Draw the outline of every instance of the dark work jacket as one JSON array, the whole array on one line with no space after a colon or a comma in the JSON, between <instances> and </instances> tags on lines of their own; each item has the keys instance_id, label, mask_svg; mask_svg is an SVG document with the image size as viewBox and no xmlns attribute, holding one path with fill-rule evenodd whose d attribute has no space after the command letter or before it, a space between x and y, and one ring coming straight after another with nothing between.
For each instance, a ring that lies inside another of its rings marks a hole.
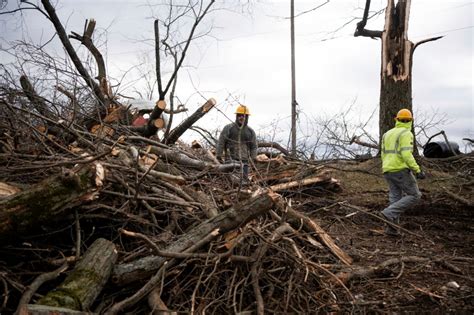
<instances>
[{"instance_id":1,"label":"dark work jacket","mask_svg":"<svg viewBox=\"0 0 474 315\"><path fill-rule=\"evenodd\" d=\"M218 158L223 157L223 153L226 159L231 158L232 160L243 161L247 161L256 157L257 150L256 135L253 129L246 125L239 127L236 123L232 123L225 126L221 133L217 144L216 155Z\"/></svg>"}]
</instances>

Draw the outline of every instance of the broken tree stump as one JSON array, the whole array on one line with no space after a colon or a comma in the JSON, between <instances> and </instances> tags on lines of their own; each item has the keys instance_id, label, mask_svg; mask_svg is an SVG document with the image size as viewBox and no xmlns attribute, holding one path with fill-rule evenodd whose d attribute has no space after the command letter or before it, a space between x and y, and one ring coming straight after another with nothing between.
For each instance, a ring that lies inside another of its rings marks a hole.
<instances>
[{"instance_id":1,"label":"broken tree stump","mask_svg":"<svg viewBox=\"0 0 474 315\"><path fill-rule=\"evenodd\" d=\"M185 234L180 235L178 239L162 250L167 252L180 253L198 242L216 229L222 234L237 228L242 225L261 215L272 208L279 199L280 196L272 192L266 192L255 196L240 205L231 208L221 213L214 217L203 222ZM151 255L132 262L118 265L114 268L112 278L113 282L122 284L146 278L154 274L167 259L166 257Z\"/></svg>"},{"instance_id":2,"label":"broken tree stump","mask_svg":"<svg viewBox=\"0 0 474 315\"><path fill-rule=\"evenodd\" d=\"M91 246L86 252L83 257L78 263L72 272L64 281L64 282L55 289L39 300L36 304L56 307L62 307L77 311L87 310L92 304L101 291L106 282L107 282L117 258L117 251L113 243L100 237Z\"/></svg>"},{"instance_id":3,"label":"broken tree stump","mask_svg":"<svg viewBox=\"0 0 474 315\"><path fill-rule=\"evenodd\" d=\"M33 186L29 189L10 196L0 201L0 235L10 232L16 232L25 230L32 226L48 221L56 216L66 208L73 205L91 191L94 186L93 175L95 171L93 167L85 167L79 171L67 170L63 170L62 174L51 177Z\"/></svg>"}]
</instances>

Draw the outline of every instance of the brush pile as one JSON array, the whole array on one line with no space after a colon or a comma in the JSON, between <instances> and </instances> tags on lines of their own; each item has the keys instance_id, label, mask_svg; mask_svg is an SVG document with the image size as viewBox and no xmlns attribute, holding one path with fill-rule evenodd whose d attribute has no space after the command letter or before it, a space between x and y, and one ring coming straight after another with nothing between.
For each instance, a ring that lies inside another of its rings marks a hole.
<instances>
[{"instance_id":1,"label":"brush pile","mask_svg":"<svg viewBox=\"0 0 474 315\"><path fill-rule=\"evenodd\" d=\"M165 311L211 313L257 311L303 313L310 309L325 311L338 309L338 302L351 300L351 295L327 267L334 265L350 265L353 261L316 222L292 207L287 196L293 194L321 196L327 193L340 191L340 183L319 166L279 157L270 158L262 154L253 165L252 185L241 181L239 164L218 164L210 149L196 143L192 147L182 143L172 146L143 136L134 129L119 124L124 115L87 129L51 116L45 117L33 109L14 105L5 101L1 116L0 193L1 276L3 287L2 309L6 312L52 310L56 307L98 313L144 313Z\"/></svg>"}]
</instances>

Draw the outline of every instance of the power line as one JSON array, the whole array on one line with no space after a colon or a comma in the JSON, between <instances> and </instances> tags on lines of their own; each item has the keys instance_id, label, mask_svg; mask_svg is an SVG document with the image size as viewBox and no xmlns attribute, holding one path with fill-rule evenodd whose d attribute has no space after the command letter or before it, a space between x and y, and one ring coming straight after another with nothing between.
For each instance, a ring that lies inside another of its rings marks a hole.
<instances>
[{"instance_id":1,"label":"power line","mask_svg":"<svg viewBox=\"0 0 474 315\"><path fill-rule=\"evenodd\" d=\"M450 33L452 32L464 30L473 28L474 26L474 25L470 25L472 26L468 26L460 28L446 30L433 33L428 34L420 35L415 36L415 38L424 37L432 36L434 35L438 35L446 33Z\"/></svg>"}]
</instances>

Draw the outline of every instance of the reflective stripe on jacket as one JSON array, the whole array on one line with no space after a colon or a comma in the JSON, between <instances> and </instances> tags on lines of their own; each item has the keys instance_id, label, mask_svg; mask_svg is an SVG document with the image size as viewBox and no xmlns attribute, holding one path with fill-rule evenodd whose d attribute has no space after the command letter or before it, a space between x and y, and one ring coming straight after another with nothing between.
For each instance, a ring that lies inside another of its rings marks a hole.
<instances>
[{"instance_id":1,"label":"reflective stripe on jacket","mask_svg":"<svg viewBox=\"0 0 474 315\"><path fill-rule=\"evenodd\" d=\"M420 168L413 156L413 143L414 137L411 132L412 122L408 122L404 123L397 120L395 127L385 133L382 138L381 153L383 173L400 171L404 169L411 169L415 174L420 172Z\"/></svg>"}]
</instances>

